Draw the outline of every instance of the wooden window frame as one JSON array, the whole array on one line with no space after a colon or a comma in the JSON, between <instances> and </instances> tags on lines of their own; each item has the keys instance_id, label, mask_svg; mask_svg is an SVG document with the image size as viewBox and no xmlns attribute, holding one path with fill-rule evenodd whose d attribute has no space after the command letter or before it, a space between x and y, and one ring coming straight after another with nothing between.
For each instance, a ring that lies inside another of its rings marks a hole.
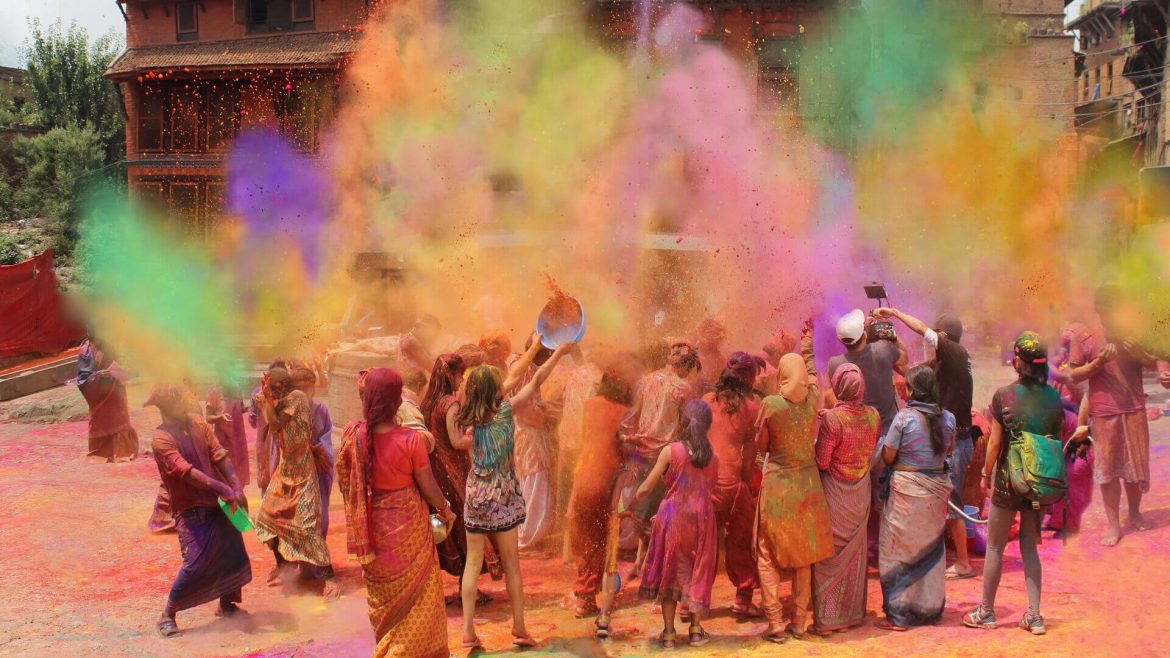
<instances>
[{"instance_id":1,"label":"wooden window frame","mask_svg":"<svg viewBox=\"0 0 1170 658\"><path fill-rule=\"evenodd\" d=\"M143 153L161 153L167 151L167 112L168 88L164 85L149 85L140 88L140 101L136 129L136 143L137 151ZM157 148L144 148L142 136L143 120L154 119L158 121L158 127L159 135ZM147 96L155 96L160 99L157 115L147 115L143 110L145 106ZM154 89L149 93L147 91L152 88Z\"/></svg>"},{"instance_id":2,"label":"wooden window frame","mask_svg":"<svg viewBox=\"0 0 1170 658\"><path fill-rule=\"evenodd\" d=\"M198 8L197 2L192 1L175 2L175 8L176 41L186 41L197 40L199 27ZM192 18L195 26L189 30L183 30L180 23L181 11L186 8L190 8Z\"/></svg>"},{"instance_id":3,"label":"wooden window frame","mask_svg":"<svg viewBox=\"0 0 1170 658\"><path fill-rule=\"evenodd\" d=\"M296 0L289 0L291 6L290 9L290 14L292 23L309 23L315 21L315 0L308 0L308 15L298 17L296 13Z\"/></svg>"}]
</instances>

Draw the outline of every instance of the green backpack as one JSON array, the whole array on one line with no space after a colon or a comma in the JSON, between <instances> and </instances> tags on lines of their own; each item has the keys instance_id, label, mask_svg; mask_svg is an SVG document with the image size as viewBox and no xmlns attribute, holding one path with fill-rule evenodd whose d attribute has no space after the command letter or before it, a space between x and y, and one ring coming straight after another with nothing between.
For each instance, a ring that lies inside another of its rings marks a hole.
<instances>
[{"instance_id":1,"label":"green backpack","mask_svg":"<svg viewBox=\"0 0 1170 658\"><path fill-rule=\"evenodd\" d=\"M1065 458L1062 443L1053 437L1024 431L1012 431L1007 456L1007 473L1009 486L1015 493L1032 502L1034 507L1057 503L1065 497L1068 489Z\"/></svg>"}]
</instances>

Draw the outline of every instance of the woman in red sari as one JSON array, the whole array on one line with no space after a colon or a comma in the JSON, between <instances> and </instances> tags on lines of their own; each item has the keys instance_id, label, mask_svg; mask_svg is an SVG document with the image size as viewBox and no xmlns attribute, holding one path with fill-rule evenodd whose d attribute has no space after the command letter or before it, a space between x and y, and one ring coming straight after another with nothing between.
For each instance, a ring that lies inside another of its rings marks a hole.
<instances>
[{"instance_id":1,"label":"woman in red sari","mask_svg":"<svg viewBox=\"0 0 1170 658\"><path fill-rule=\"evenodd\" d=\"M337 463L337 474L345 506L348 554L361 564L367 592L369 615L377 642L373 656L447 657L447 630L438 562L426 504L440 510L439 517L450 527L456 518L435 480L428 461L425 441L420 432L395 424L395 416L402 401L402 379L394 370L382 368L368 371L361 394L364 421L351 423L346 429Z\"/></svg>"},{"instance_id":2,"label":"woman in red sari","mask_svg":"<svg viewBox=\"0 0 1170 658\"><path fill-rule=\"evenodd\" d=\"M452 431L458 435L457 421L460 405L457 396L466 366L464 360L459 354L445 353L436 358L430 380L419 408L435 441L435 448L430 454L430 465L438 486L456 513L456 520L447 538L437 546L440 566L446 572L461 579L464 573L467 550L466 531L461 514L465 498L467 476L470 469L470 459L467 452L454 448L451 441ZM485 549L485 569L497 580L502 579L503 573L496 551L489 544ZM480 604L491 600L486 593L480 592L477 599ZM460 597L456 593L447 602L453 602Z\"/></svg>"},{"instance_id":3,"label":"woman in red sari","mask_svg":"<svg viewBox=\"0 0 1170 658\"><path fill-rule=\"evenodd\" d=\"M88 459L95 462L121 462L133 460L137 455L138 437L130 422L125 386L127 374L102 347L95 339L89 339L81 345L78 357L78 371L77 384L89 408Z\"/></svg>"}]
</instances>

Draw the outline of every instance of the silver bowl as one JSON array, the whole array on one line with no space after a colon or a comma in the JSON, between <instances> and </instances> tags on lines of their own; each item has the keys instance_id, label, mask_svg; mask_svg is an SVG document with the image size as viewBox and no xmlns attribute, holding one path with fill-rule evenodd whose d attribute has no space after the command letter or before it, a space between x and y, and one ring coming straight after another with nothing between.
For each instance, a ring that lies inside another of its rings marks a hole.
<instances>
[{"instance_id":1,"label":"silver bowl","mask_svg":"<svg viewBox=\"0 0 1170 658\"><path fill-rule=\"evenodd\" d=\"M449 527L441 520L437 514L431 514L429 518L432 535L435 544L438 544L444 541L449 535Z\"/></svg>"}]
</instances>

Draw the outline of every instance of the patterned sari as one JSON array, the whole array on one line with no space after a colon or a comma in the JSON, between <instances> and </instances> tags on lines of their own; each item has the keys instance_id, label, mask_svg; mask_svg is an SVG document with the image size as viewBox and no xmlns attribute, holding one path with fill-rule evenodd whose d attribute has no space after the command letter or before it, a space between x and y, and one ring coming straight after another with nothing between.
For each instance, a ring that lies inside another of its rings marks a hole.
<instances>
[{"instance_id":1,"label":"patterned sari","mask_svg":"<svg viewBox=\"0 0 1170 658\"><path fill-rule=\"evenodd\" d=\"M947 504L952 486L948 476L919 472L895 471L891 475L890 492L882 516L879 539L879 569L884 611L891 622L899 626L912 626L933 623L941 617L945 606L945 556L944 539Z\"/></svg>"},{"instance_id":2,"label":"patterned sari","mask_svg":"<svg viewBox=\"0 0 1170 658\"><path fill-rule=\"evenodd\" d=\"M364 423L354 423L346 428L337 464L337 473L345 507L350 557L361 563L367 594L370 621L377 641L373 656L436 658L448 656L446 620L437 554L434 547L427 509L415 485L390 491L370 490Z\"/></svg>"},{"instance_id":3,"label":"patterned sari","mask_svg":"<svg viewBox=\"0 0 1170 658\"><path fill-rule=\"evenodd\" d=\"M255 520L257 539L264 544L278 539L277 549L283 558L291 562L303 562L323 567L330 565L330 555L321 531L322 513L317 471L311 447L312 435L309 401L303 392L293 391L289 395L284 408L277 413L287 413L290 417L279 432L269 426L270 439L278 441L280 449L280 461L265 492L261 508Z\"/></svg>"}]
</instances>

